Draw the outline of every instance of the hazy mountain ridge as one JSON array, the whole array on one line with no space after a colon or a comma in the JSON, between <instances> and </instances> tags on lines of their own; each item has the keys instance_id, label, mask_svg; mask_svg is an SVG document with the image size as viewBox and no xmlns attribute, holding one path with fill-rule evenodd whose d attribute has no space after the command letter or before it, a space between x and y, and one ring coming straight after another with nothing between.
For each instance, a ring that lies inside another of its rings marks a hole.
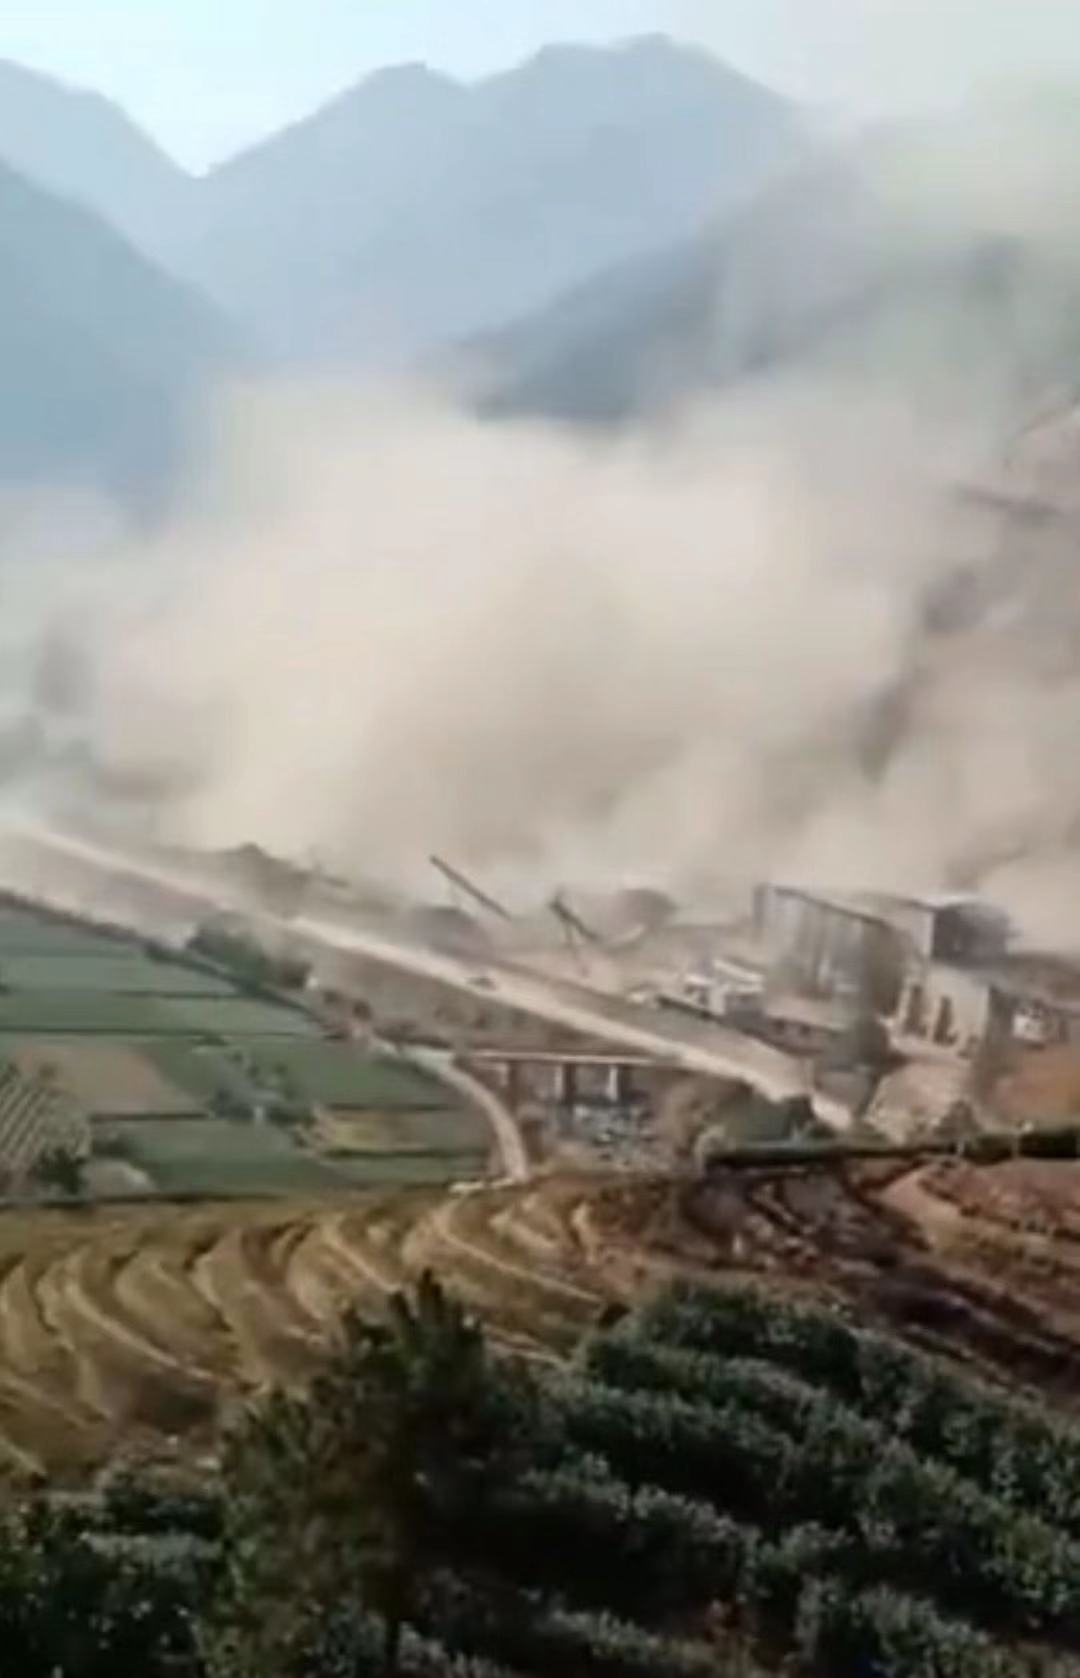
<instances>
[{"instance_id":1,"label":"hazy mountain ridge","mask_svg":"<svg viewBox=\"0 0 1080 1678\"><path fill-rule=\"evenodd\" d=\"M23 66L0 60L0 159L43 188L95 211L149 254L162 257L182 234L183 221L190 210L195 183L123 110L99 94L69 86Z\"/></svg>"},{"instance_id":2,"label":"hazy mountain ridge","mask_svg":"<svg viewBox=\"0 0 1080 1678\"><path fill-rule=\"evenodd\" d=\"M303 120L199 179L187 175L109 101L0 62L0 205L0 332L7 376L0 402L0 472L9 477L86 476L128 489L160 477L174 448L181 410L236 354L227 314L267 352L335 367L411 366L430 351L526 315L612 263L662 248L749 195L802 144L801 120L789 104L697 51L648 37L614 48L550 47L518 68L468 86L415 65L382 71Z\"/></svg>"},{"instance_id":3,"label":"hazy mountain ridge","mask_svg":"<svg viewBox=\"0 0 1080 1678\"><path fill-rule=\"evenodd\" d=\"M584 423L628 420L716 388L753 378L855 377L902 393L950 381L959 401L1016 404L1014 418L1052 387L1072 388L1080 377L1080 220L1071 209L1073 187L1080 178L1080 150L1056 183L1057 204L1041 204L1034 216L1023 178L1009 183L1010 196L964 197L957 189L970 141L930 130L888 132L819 155L760 195L718 229L644 260L619 265L502 332L478 339L462 352L482 409L493 415L531 413ZM933 180L939 201L924 189Z\"/></svg>"},{"instance_id":4,"label":"hazy mountain ridge","mask_svg":"<svg viewBox=\"0 0 1080 1678\"><path fill-rule=\"evenodd\" d=\"M50 195L0 163L0 360L5 372L0 394L0 480L88 482L143 496L161 485L181 445L187 416L211 381L244 358L238 339L209 306L159 270L91 212Z\"/></svg>"},{"instance_id":5,"label":"hazy mountain ridge","mask_svg":"<svg viewBox=\"0 0 1080 1678\"><path fill-rule=\"evenodd\" d=\"M490 417L527 413L605 424L677 405L695 393L762 376L855 378L924 386L940 361L954 387L1018 416L1079 369L1080 223L1069 206L1080 194L1080 126L1074 102L1032 105L1024 139L961 122L956 134L918 128L825 147L793 106L695 49L652 36L610 48L548 47L522 66L468 86L414 64L383 71L198 180L187 176L108 103L0 64L0 157L17 152L28 174L130 231L154 222L144 250L165 250L186 281L174 284L115 239L105 262L101 223L51 199L50 226L67 210L66 233L42 242L39 210L7 181L5 331L12 341L4 450L13 467L39 472L95 460L112 476L139 478L168 428L176 386L193 390L234 354L228 326L189 287L216 298L264 349L308 367L467 371L466 396ZM1044 167L1049 124L1054 157L1076 151L1073 175ZM1076 219L1075 250L1055 235ZM1031 111L1044 127L1032 144Z\"/></svg>"},{"instance_id":6,"label":"hazy mountain ridge","mask_svg":"<svg viewBox=\"0 0 1080 1678\"><path fill-rule=\"evenodd\" d=\"M709 58L656 37L610 49L551 47L517 69L467 87L414 65L377 74L308 119L215 170L200 186L196 233L182 258L183 271L238 314L251 310L268 339L297 354L389 362L521 316L613 262L661 248L747 196L790 158L802 140L799 119L790 104Z\"/></svg>"}]
</instances>

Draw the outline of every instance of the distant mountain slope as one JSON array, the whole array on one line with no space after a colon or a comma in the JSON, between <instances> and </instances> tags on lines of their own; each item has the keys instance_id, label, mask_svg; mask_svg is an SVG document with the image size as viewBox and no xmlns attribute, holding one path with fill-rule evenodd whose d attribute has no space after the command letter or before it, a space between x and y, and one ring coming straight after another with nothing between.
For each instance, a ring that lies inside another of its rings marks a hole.
<instances>
[{"instance_id":1,"label":"distant mountain slope","mask_svg":"<svg viewBox=\"0 0 1080 1678\"><path fill-rule=\"evenodd\" d=\"M43 192L0 164L0 480L85 480L143 496L160 484L179 448L189 410L209 382L240 359L242 353L230 330L211 309L151 265L94 215Z\"/></svg>"},{"instance_id":2,"label":"distant mountain slope","mask_svg":"<svg viewBox=\"0 0 1080 1678\"><path fill-rule=\"evenodd\" d=\"M65 85L46 76L5 61L0 61L0 159L35 184L97 212L150 255L165 256L179 239L195 188L195 183L118 108L102 96Z\"/></svg>"},{"instance_id":3,"label":"distant mountain slope","mask_svg":"<svg viewBox=\"0 0 1080 1678\"><path fill-rule=\"evenodd\" d=\"M436 344L503 325L612 264L663 248L746 196L793 155L802 138L798 116L788 103L698 52L653 37L612 49L551 47L520 68L468 88L415 66L378 74L309 119L215 171L199 189L198 232L184 255L185 271L225 305L291 352L391 362Z\"/></svg>"},{"instance_id":4,"label":"distant mountain slope","mask_svg":"<svg viewBox=\"0 0 1080 1678\"><path fill-rule=\"evenodd\" d=\"M467 387L490 416L525 414L597 424L617 422L657 407L709 383L714 352L713 315L717 292L719 241L703 238L607 271L571 291L540 312L459 347L456 360L465 367Z\"/></svg>"},{"instance_id":5,"label":"distant mountain slope","mask_svg":"<svg viewBox=\"0 0 1080 1678\"><path fill-rule=\"evenodd\" d=\"M1065 175L1060 176L1061 209L1043 205L1034 224L1020 182L1014 199L993 201L968 195L961 175L967 149L937 135L893 133L823 156L765 192L716 233L612 269L535 315L466 347L480 406L490 414L530 413L590 423L616 422L700 392L757 376L855 375L866 390L878 379L898 393L908 385L985 403L1021 401L1080 377L1080 226Z\"/></svg>"}]
</instances>

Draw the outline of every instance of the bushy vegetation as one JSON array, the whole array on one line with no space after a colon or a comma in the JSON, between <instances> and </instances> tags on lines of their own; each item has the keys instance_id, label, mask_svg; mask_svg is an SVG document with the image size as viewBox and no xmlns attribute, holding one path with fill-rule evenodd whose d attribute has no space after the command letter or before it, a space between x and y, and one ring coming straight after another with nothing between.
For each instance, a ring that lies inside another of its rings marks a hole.
<instances>
[{"instance_id":1,"label":"bushy vegetation","mask_svg":"<svg viewBox=\"0 0 1080 1678\"><path fill-rule=\"evenodd\" d=\"M1039 1405L990 1388L887 1335L857 1328L835 1311L777 1302L749 1291L674 1289L612 1339L590 1350L590 1360L653 1356L667 1367L666 1384L672 1391L705 1390L716 1377L716 1360L722 1360L737 1379L740 1359L752 1358L801 1378L820 1394L855 1409L880 1426L889 1439L905 1441L921 1455L943 1462L1017 1507L1040 1513L1075 1536L1080 1536L1080 1429Z\"/></svg>"},{"instance_id":2,"label":"bushy vegetation","mask_svg":"<svg viewBox=\"0 0 1080 1678\"><path fill-rule=\"evenodd\" d=\"M427 1278L414 1298L395 1298L384 1322L349 1321L327 1370L306 1394L277 1395L260 1404L232 1438L214 1491L156 1493L137 1481L118 1481L87 1510L14 1512L0 1531L0 1630L26 1678L88 1678L129 1669L145 1678L540 1678L744 1678L781 1672L806 1678L1066 1678L1080 1669L1080 1429L827 1311L779 1304L762 1295L681 1288L589 1340L571 1369L539 1379L491 1352L481 1331Z\"/></svg>"},{"instance_id":3,"label":"bushy vegetation","mask_svg":"<svg viewBox=\"0 0 1080 1678\"><path fill-rule=\"evenodd\" d=\"M199 929L189 941L188 948L192 955L228 972L242 986L257 994L282 990L287 991L303 989L311 969L301 961L285 956L277 956L264 949L256 940L222 928L206 926Z\"/></svg>"},{"instance_id":4,"label":"bushy vegetation","mask_svg":"<svg viewBox=\"0 0 1080 1678\"><path fill-rule=\"evenodd\" d=\"M200 1671L198 1615L212 1591L216 1551L177 1532L156 1544L113 1528L105 1515L97 1523L82 1510L58 1510L45 1502L7 1511L0 1520L0 1669L22 1678L113 1678L129 1673L151 1678L195 1678Z\"/></svg>"}]
</instances>

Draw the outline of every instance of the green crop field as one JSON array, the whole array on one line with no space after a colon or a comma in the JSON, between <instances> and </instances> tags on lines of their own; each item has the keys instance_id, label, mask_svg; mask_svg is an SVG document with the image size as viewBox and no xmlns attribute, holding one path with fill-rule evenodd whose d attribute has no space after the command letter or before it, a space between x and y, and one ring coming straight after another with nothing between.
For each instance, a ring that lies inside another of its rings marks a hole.
<instances>
[{"instance_id":1,"label":"green crop field","mask_svg":"<svg viewBox=\"0 0 1080 1678\"><path fill-rule=\"evenodd\" d=\"M340 1110L334 1113L331 1129L333 1136L327 1145L334 1156L389 1153L450 1154L476 1155L490 1143L490 1134L483 1121L469 1112L455 1110L412 1112L406 1111L383 1113Z\"/></svg>"},{"instance_id":2,"label":"green crop field","mask_svg":"<svg viewBox=\"0 0 1080 1678\"><path fill-rule=\"evenodd\" d=\"M318 1029L305 1015L297 1011L237 995L220 998L160 998L153 1001L153 1012L159 1034L196 1036L288 1038L315 1037Z\"/></svg>"},{"instance_id":3,"label":"green crop field","mask_svg":"<svg viewBox=\"0 0 1080 1678\"><path fill-rule=\"evenodd\" d=\"M334 1165L342 1176L356 1187L411 1187L438 1186L460 1181L481 1181L488 1176L488 1155L479 1153L388 1153L334 1159Z\"/></svg>"},{"instance_id":4,"label":"green crop field","mask_svg":"<svg viewBox=\"0 0 1080 1678\"><path fill-rule=\"evenodd\" d=\"M0 985L17 992L30 991L88 992L158 996L195 997L234 996L234 988L227 980L175 963L155 961L133 948L129 953L120 948L107 955L92 953L64 952L10 955L0 946Z\"/></svg>"},{"instance_id":5,"label":"green crop field","mask_svg":"<svg viewBox=\"0 0 1080 1678\"><path fill-rule=\"evenodd\" d=\"M360 1186L442 1184L456 1179L482 1177L486 1168L486 1154L385 1153L344 1160L324 1160L302 1149L289 1133L274 1126L224 1120L179 1118L120 1121L105 1127L108 1137L122 1141L127 1161L144 1171L161 1193L207 1195L223 1194L294 1195Z\"/></svg>"},{"instance_id":6,"label":"green crop field","mask_svg":"<svg viewBox=\"0 0 1080 1678\"><path fill-rule=\"evenodd\" d=\"M416 1110L443 1109L456 1098L436 1080L408 1064L367 1054L360 1047L346 1043L315 1040L305 1043L247 1041L243 1048L262 1069L283 1071L311 1101L331 1107Z\"/></svg>"},{"instance_id":7,"label":"green crop field","mask_svg":"<svg viewBox=\"0 0 1080 1678\"><path fill-rule=\"evenodd\" d=\"M365 1153L476 1153L487 1146L487 1127L478 1116L459 1107L456 1093L408 1067L365 1058L359 1050L336 1044L260 1044L260 1054L250 1057L251 1040L241 1040L232 1047L203 1045L176 1039L162 1039L134 1045L168 1084L205 1106L224 1095L253 1103L261 1091L239 1056L253 1059L263 1081L285 1069L301 1102L333 1109L326 1119L334 1134L334 1151ZM344 1093L358 1089L384 1097L380 1107L337 1107L326 1100L327 1083L317 1076L329 1063ZM340 1064L336 1052L324 1063L316 1051L343 1051L350 1058L347 1068Z\"/></svg>"},{"instance_id":8,"label":"green crop field","mask_svg":"<svg viewBox=\"0 0 1080 1678\"><path fill-rule=\"evenodd\" d=\"M177 1038L144 1042L141 1046L143 1054L167 1081L204 1105L223 1095L250 1100L252 1093L242 1072L221 1048L203 1046Z\"/></svg>"},{"instance_id":9,"label":"green crop field","mask_svg":"<svg viewBox=\"0 0 1080 1678\"><path fill-rule=\"evenodd\" d=\"M64 1035L105 1034L124 1036L151 1034L169 1028L159 1017L159 1005L149 998L120 996L82 991L28 992L0 996L0 1032L21 1032Z\"/></svg>"},{"instance_id":10,"label":"green crop field","mask_svg":"<svg viewBox=\"0 0 1080 1678\"><path fill-rule=\"evenodd\" d=\"M315 1192L345 1186L347 1180L341 1172L299 1149L289 1134L273 1126L207 1119L138 1120L110 1126L110 1134L122 1138L130 1162L142 1169L162 1192L212 1195L216 1193L285 1194Z\"/></svg>"},{"instance_id":11,"label":"green crop field","mask_svg":"<svg viewBox=\"0 0 1080 1678\"><path fill-rule=\"evenodd\" d=\"M317 1029L304 1015L238 996L183 998L156 997L77 990L15 992L0 996L0 1033L21 1032L64 1035L103 1034L131 1037L154 1036L194 1037L307 1036Z\"/></svg>"},{"instance_id":12,"label":"green crop field","mask_svg":"<svg viewBox=\"0 0 1080 1678\"><path fill-rule=\"evenodd\" d=\"M319 1026L300 1010L240 993L224 979L148 953L135 942L114 941L58 923L0 911L0 1047L26 1068L49 1066L93 1124L98 1144L122 1138L124 1155L164 1194L307 1194L359 1185L436 1184L485 1174L490 1138L481 1119L462 1110L454 1092L409 1064L367 1053L358 1045L323 1039ZM225 1096L243 1113L280 1097L339 1126L310 1148L286 1128L223 1117Z\"/></svg>"},{"instance_id":13,"label":"green crop field","mask_svg":"<svg viewBox=\"0 0 1080 1678\"><path fill-rule=\"evenodd\" d=\"M129 947L123 941L61 922L16 911L0 911L0 962L7 956L32 955L113 956Z\"/></svg>"}]
</instances>

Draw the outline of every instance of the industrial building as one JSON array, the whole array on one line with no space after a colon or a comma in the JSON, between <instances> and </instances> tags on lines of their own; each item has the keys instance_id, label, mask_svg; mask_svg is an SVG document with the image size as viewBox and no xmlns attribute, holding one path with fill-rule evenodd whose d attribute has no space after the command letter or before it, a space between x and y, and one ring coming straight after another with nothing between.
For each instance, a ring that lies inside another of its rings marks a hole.
<instances>
[{"instance_id":1,"label":"industrial building","mask_svg":"<svg viewBox=\"0 0 1080 1678\"><path fill-rule=\"evenodd\" d=\"M1007 1037L1011 1032L1011 1011L988 972L975 968L970 969L939 962L926 962L914 968L906 976L893 1021L896 1036L916 1040L972 1057L997 1029Z\"/></svg>"},{"instance_id":2,"label":"industrial building","mask_svg":"<svg viewBox=\"0 0 1080 1678\"><path fill-rule=\"evenodd\" d=\"M768 969L775 982L819 996L856 993L872 983L888 997L897 995L907 963L907 953L902 936L859 896L821 895L795 887L768 885L758 888L754 900L754 929Z\"/></svg>"},{"instance_id":3,"label":"industrial building","mask_svg":"<svg viewBox=\"0 0 1080 1678\"><path fill-rule=\"evenodd\" d=\"M909 973L896 1017L896 1030L901 1037L920 1038L971 1056L983 1044L995 1038L1034 1048L1070 1043L1080 1045L1080 968L1058 957L1022 953L1005 955L1000 961L967 969L936 962Z\"/></svg>"},{"instance_id":4,"label":"industrial building","mask_svg":"<svg viewBox=\"0 0 1080 1678\"><path fill-rule=\"evenodd\" d=\"M873 986L898 993L910 968L921 963L944 963L965 966L993 960L1005 953L1009 931L1007 919L981 903L955 897L913 898L881 893L821 894L790 886L764 885L754 895L754 928L771 967L821 995Z\"/></svg>"},{"instance_id":5,"label":"industrial building","mask_svg":"<svg viewBox=\"0 0 1080 1678\"><path fill-rule=\"evenodd\" d=\"M1080 1042L1080 965L1062 957L1010 950L1008 917L980 902L952 896L907 897L882 893L820 894L797 887L766 885L755 892L754 929L773 986L793 985L809 996L860 1001L890 1020L895 1036L972 1058L983 1044L998 1039L1037 1047L1052 1043Z\"/></svg>"}]
</instances>

